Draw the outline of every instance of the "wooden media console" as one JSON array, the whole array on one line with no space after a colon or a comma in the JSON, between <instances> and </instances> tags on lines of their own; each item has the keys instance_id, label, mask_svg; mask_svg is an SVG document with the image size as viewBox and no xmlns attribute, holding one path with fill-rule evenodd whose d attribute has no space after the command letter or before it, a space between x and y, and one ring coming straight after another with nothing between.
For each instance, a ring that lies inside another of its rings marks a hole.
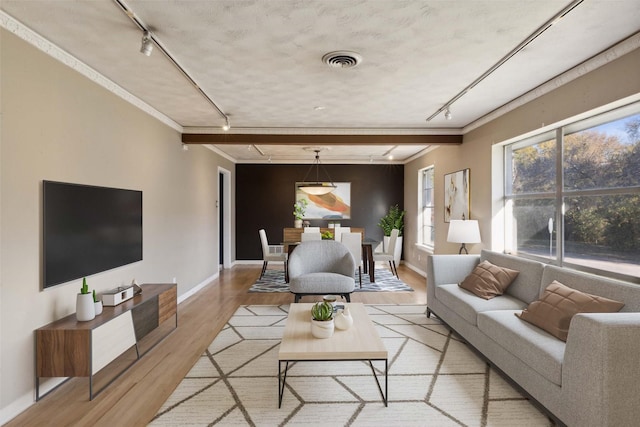
<instances>
[{"instance_id":1,"label":"wooden media console","mask_svg":"<svg viewBox=\"0 0 640 427\"><path fill-rule=\"evenodd\" d=\"M36 364L36 400L40 400L40 378L63 377L89 377L89 394L90 400L130 367L136 361L177 327L177 284L142 284L142 293L116 306L104 308L102 313L90 321L82 322L77 321L75 313L35 330ZM93 392L95 374L135 347L135 357L132 362L127 364L96 393ZM174 317L176 323L167 322Z\"/></svg>"}]
</instances>

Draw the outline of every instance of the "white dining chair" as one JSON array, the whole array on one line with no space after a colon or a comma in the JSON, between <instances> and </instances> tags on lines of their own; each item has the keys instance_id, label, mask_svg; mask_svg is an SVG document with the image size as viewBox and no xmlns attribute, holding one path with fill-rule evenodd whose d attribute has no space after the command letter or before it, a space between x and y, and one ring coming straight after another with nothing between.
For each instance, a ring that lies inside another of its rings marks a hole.
<instances>
[{"instance_id":1,"label":"white dining chair","mask_svg":"<svg viewBox=\"0 0 640 427\"><path fill-rule=\"evenodd\" d=\"M320 233L320 227L304 227L303 230L303 234L306 233Z\"/></svg>"},{"instance_id":2,"label":"white dining chair","mask_svg":"<svg viewBox=\"0 0 640 427\"><path fill-rule=\"evenodd\" d=\"M393 229L390 236L388 246L385 252L374 252L373 257L374 263L377 261L381 261L388 262L391 272L399 279L395 262L394 256L395 248L399 234L399 229Z\"/></svg>"},{"instance_id":3,"label":"white dining chair","mask_svg":"<svg viewBox=\"0 0 640 427\"><path fill-rule=\"evenodd\" d=\"M360 233L343 232L341 235L341 243L346 246L349 250L354 259L355 263L358 267L359 279L359 284L362 289L362 234Z\"/></svg>"},{"instance_id":4,"label":"white dining chair","mask_svg":"<svg viewBox=\"0 0 640 427\"><path fill-rule=\"evenodd\" d=\"M341 235L345 233L349 233L351 232L351 228L349 227L335 227L334 230L334 240L339 241L341 241Z\"/></svg>"},{"instance_id":5,"label":"white dining chair","mask_svg":"<svg viewBox=\"0 0 640 427\"><path fill-rule=\"evenodd\" d=\"M301 234L301 241L304 242L308 241L321 240L321 233L319 232L306 232Z\"/></svg>"},{"instance_id":6,"label":"white dining chair","mask_svg":"<svg viewBox=\"0 0 640 427\"><path fill-rule=\"evenodd\" d=\"M262 278L266 270L269 261L280 261L284 263L285 278L287 273L287 254L284 250L284 245L269 245L265 229L260 229L259 232L262 247L263 259L263 265L261 273L259 278Z\"/></svg>"}]
</instances>

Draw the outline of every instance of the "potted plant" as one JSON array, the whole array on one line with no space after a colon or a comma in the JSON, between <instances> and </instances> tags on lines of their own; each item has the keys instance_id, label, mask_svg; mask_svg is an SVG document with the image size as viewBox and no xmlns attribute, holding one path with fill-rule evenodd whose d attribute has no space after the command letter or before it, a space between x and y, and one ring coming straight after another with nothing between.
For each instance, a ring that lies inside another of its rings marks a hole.
<instances>
[{"instance_id":1,"label":"potted plant","mask_svg":"<svg viewBox=\"0 0 640 427\"><path fill-rule=\"evenodd\" d=\"M295 218L294 225L295 228L302 228L302 221L304 217L308 203L307 199L300 199L293 205L294 209L293 214Z\"/></svg>"},{"instance_id":2,"label":"potted plant","mask_svg":"<svg viewBox=\"0 0 640 427\"><path fill-rule=\"evenodd\" d=\"M76 305L76 317L78 321L87 321L91 320L95 318L95 308L94 303L93 296L90 292L85 278L83 278L83 283L81 288L81 292L77 294Z\"/></svg>"},{"instance_id":3,"label":"potted plant","mask_svg":"<svg viewBox=\"0 0 640 427\"><path fill-rule=\"evenodd\" d=\"M383 229L384 237L383 247L385 251L387 250L389 238L393 229L399 229L399 235L394 252L394 260L397 266L399 265L401 257L404 225L404 218L406 211L400 209L397 203L396 205L390 206L388 213L380 219L378 225Z\"/></svg>"},{"instance_id":4,"label":"potted plant","mask_svg":"<svg viewBox=\"0 0 640 427\"><path fill-rule=\"evenodd\" d=\"M311 333L316 338L328 338L332 336L335 328L333 316L333 305L327 302L317 302L311 309L312 320L311 323Z\"/></svg>"},{"instance_id":5,"label":"potted plant","mask_svg":"<svg viewBox=\"0 0 640 427\"><path fill-rule=\"evenodd\" d=\"M103 308L102 301L97 297L96 292L97 291L93 290L93 297L95 314L96 316L101 314L103 310Z\"/></svg>"}]
</instances>

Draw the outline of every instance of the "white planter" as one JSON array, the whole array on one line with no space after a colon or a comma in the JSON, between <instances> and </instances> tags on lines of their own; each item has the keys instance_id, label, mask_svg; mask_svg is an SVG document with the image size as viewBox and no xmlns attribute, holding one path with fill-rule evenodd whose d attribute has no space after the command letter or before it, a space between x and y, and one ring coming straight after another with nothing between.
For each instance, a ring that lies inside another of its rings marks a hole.
<instances>
[{"instance_id":1,"label":"white planter","mask_svg":"<svg viewBox=\"0 0 640 427\"><path fill-rule=\"evenodd\" d=\"M322 339L329 338L333 335L335 327L333 319L326 321L318 321L311 319L311 332L314 337Z\"/></svg>"},{"instance_id":2,"label":"white planter","mask_svg":"<svg viewBox=\"0 0 640 427\"><path fill-rule=\"evenodd\" d=\"M95 314L96 316L101 314L103 310L102 300L97 302L94 302L94 308Z\"/></svg>"},{"instance_id":3,"label":"white planter","mask_svg":"<svg viewBox=\"0 0 640 427\"><path fill-rule=\"evenodd\" d=\"M403 240L403 236L398 236L394 252L394 259L396 266L399 266L400 264L402 249ZM384 236L383 245L385 253L388 247L390 237L388 236Z\"/></svg>"},{"instance_id":4,"label":"white planter","mask_svg":"<svg viewBox=\"0 0 640 427\"><path fill-rule=\"evenodd\" d=\"M302 223L303 225L302 219L298 219L294 220L294 227L297 228L302 228Z\"/></svg>"},{"instance_id":5,"label":"white planter","mask_svg":"<svg viewBox=\"0 0 640 427\"><path fill-rule=\"evenodd\" d=\"M95 319L95 309L94 302L92 294L83 294L79 293L81 294L77 294L76 305L76 317L78 321L87 321Z\"/></svg>"}]
</instances>

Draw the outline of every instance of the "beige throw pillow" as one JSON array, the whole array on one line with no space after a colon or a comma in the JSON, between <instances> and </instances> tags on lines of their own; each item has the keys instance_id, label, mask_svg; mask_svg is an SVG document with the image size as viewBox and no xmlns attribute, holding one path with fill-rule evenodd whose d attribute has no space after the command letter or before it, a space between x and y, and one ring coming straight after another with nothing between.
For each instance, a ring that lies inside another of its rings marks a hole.
<instances>
[{"instance_id":1,"label":"beige throw pillow","mask_svg":"<svg viewBox=\"0 0 640 427\"><path fill-rule=\"evenodd\" d=\"M584 293L566 286L554 280L545 290L541 298L533 302L521 314L515 313L518 317L544 330L563 341L567 341L568 331L572 317L578 313L608 313L617 312L623 307L624 303L602 297Z\"/></svg>"},{"instance_id":2,"label":"beige throw pillow","mask_svg":"<svg viewBox=\"0 0 640 427\"><path fill-rule=\"evenodd\" d=\"M518 271L494 265L487 261L482 261L458 286L484 299L490 299L503 294L519 273Z\"/></svg>"}]
</instances>

